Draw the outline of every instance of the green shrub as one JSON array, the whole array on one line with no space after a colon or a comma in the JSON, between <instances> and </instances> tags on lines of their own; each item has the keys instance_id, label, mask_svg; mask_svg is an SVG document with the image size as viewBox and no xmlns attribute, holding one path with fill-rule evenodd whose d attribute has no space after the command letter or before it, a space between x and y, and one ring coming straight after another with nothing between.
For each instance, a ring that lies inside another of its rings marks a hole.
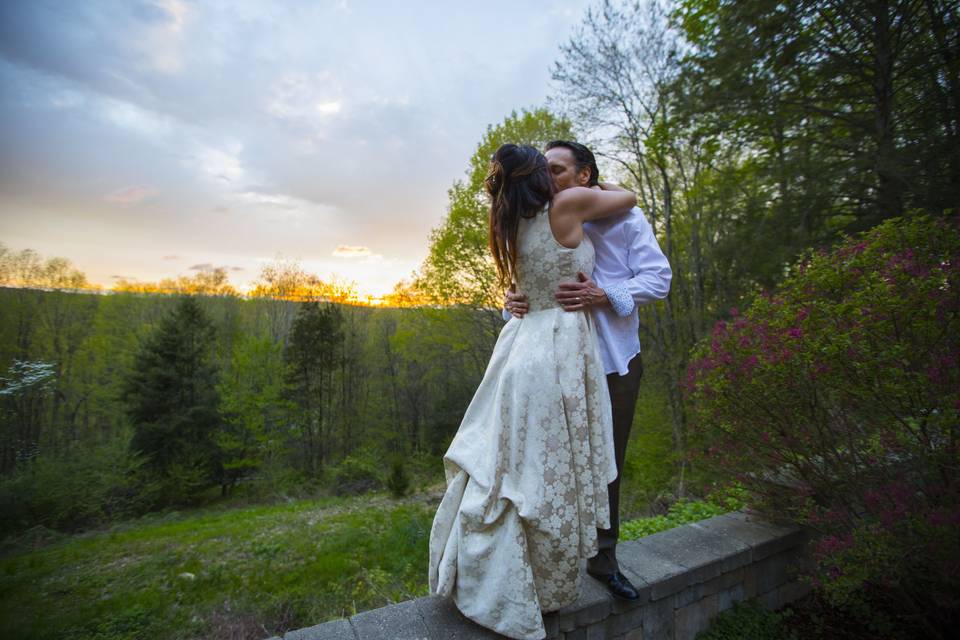
<instances>
[{"instance_id":1,"label":"green shrub","mask_svg":"<svg viewBox=\"0 0 960 640\"><path fill-rule=\"evenodd\" d=\"M732 607L713 619L709 628L697 634L696 640L798 640L795 632L787 629L783 622L783 615L766 609L758 601L735 602Z\"/></svg>"},{"instance_id":2,"label":"green shrub","mask_svg":"<svg viewBox=\"0 0 960 640\"><path fill-rule=\"evenodd\" d=\"M635 519L621 523L619 539L623 541L642 537L689 523L696 522L744 507L745 491L736 483L732 483L729 487L716 491L705 500L680 500L671 505L666 515L662 515Z\"/></svg>"},{"instance_id":3,"label":"green shrub","mask_svg":"<svg viewBox=\"0 0 960 640\"><path fill-rule=\"evenodd\" d=\"M13 473L0 481L0 510L5 515L0 521L0 533L9 534L39 526L62 531L72 531L144 513L157 506L161 498L162 488L159 481L147 468L143 457L130 453L129 434L112 439L103 444L82 450L68 450L62 453L41 453L33 459L20 465Z\"/></svg>"},{"instance_id":4,"label":"green shrub","mask_svg":"<svg viewBox=\"0 0 960 640\"><path fill-rule=\"evenodd\" d=\"M381 464L381 458L374 450L362 448L348 456L330 470L329 475L329 488L337 495L358 495L383 487L383 481L380 468Z\"/></svg>"},{"instance_id":5,"label":"green shrub","mask_svg":"<svg viewBox=\"0 0 960 640\"><path fill-rule=\"evenodd\" d=\"M390 472L386 480L386 487L394 497L400 498L406 495L410 485L410 481L404 461L400 456L395 456L391 461Z\"/></svg>"},{"instance_id":6,"label":"green shrub","mask_svg":"<svg viewBox=\"0 0 960 640\"><path fill-rule=\"evenodd\" d=\"M817 571L811 580L834 605L853 605L867 584L883 593L892 607L915 619L934 637L957 614L960 590L956 567L960 566L960 479L957 466L960 405L960 227L957 219L892 219L829 252L821 251L804 260L776 292L758 296L742 317L732 309L733 320L718 323L710 337L700 344L687 374L692 423L690 440L697 463L743 483L759 509L772 518L786 518L808 526L819 534L812 549Z\"/></svg>"}]
</instances>

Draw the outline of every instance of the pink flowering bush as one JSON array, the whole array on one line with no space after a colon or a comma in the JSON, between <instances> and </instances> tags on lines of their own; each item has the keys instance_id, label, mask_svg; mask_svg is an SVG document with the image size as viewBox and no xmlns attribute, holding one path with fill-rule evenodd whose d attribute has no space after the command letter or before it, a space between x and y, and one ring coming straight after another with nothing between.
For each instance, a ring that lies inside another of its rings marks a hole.
<instances>
[{"instance_id":1,"label":"pink flowering bush","mask_svg":"<svg viewBox=\"0 0 960 640\"><path fill-rule=\"evenodd\" d=\"M776 292L758 296L742 315L731 309L732 319L716 323L711 335L698 346L688 370L687 393L692 412L690 456L705 469L739 480L751 494L754 507L774 518L785 517L810 527L816 534L812 549L815 569L809 578L834 604L863 605L864 594L909 618L934 638L957 615L960 590L960 488L958 436L960 402L960 225L956 217L936 219L925 217L889 220L861 236L849 239L833 251L816 253L803 260Z\"/></svg>"}]
</instances>

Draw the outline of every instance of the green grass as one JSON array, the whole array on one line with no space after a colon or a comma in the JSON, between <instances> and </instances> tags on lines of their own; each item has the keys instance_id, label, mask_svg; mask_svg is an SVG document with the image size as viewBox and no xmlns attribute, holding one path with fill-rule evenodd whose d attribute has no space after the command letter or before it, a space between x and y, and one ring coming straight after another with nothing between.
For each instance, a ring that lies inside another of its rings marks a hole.
<instances>
[{"instance_id":1,"label":"green grass","mask_svg":"<svg viewBox=\"0 0 960 640\"><path fill-rule=\"evenodd\" d=\"M628 518L648 514L650 505L662 494L670 489L673 472L672 436L669 405L666 393L656 386L652 373L645 373L641 385L630 436L628 442L621 485L620 508L621 518Z\"/></svg>"},{"instance_id":2,"label":"green grass","mask_svg":"<svg viewBox=\"0 0 960 640\"><path fill-rule=\"evenodd\" d=\"M739 499L736 489L722 496L718 493L705 500L681 500L670 506L667 514L630 520L621 523L619 541L635 539L680 526L687 523L696 522L741 508L745 504Z\"/></svg>"},{"instance_id":3,"label":"green grass","mask_svg":"<svg viewBox=\"0 0 960 640\"><path fill-rule=\"evenodd\" d=\"M164 518L124 524L107 531L82 534L35 551L19 551L0 559L0 638L113 639L258 638L426 594L427 541L435 507L414 500L393 501L378 496L370 498L307 500L276 506L263 506L186 515L171 514Z\"/></svg>"}]
</instances>

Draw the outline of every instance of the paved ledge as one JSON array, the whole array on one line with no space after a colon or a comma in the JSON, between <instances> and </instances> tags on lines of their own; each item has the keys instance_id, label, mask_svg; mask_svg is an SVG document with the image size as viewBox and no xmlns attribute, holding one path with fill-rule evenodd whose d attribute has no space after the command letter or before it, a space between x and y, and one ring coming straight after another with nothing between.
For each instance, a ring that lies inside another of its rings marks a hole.
<instances>
[{"instance_id":1,"label":"paved ledge","mask_svg":"<svg viewBox=\"0 0 960 640\"><path fill-rule=\"evenodd\" d=\"M776 609L807 594L810 589L796 578L808 565L806 550L807 535L801 528L772 524L744 511L736 511L617 545L621 570L641 592L636 604L613 599L603 587L581 570L582 594L576 603L543 618L549 640L692 640L698 632L708 627L711 619L740 600L758 599L767 608ZM504 637L467 620L449 599L430 596L364 612L355 616L285 633L282 640L493 640Z\"/></svg>"}]
</instances>

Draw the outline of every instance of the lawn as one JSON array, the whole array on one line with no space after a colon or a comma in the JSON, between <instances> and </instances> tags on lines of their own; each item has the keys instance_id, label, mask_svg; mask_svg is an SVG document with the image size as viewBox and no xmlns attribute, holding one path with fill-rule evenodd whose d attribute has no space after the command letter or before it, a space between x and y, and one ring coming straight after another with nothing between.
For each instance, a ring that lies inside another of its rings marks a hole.
<instances>
[{"instance_id":1,"label":"lawn","mask_svg":"<svg viewBox=\"0 0 960 640\"><path fill-rule=\"evenodd\" d=\"M427 541L435 507L416 499L397 501L374 495L366 498L309 500L287 504L166 516L114 526L111 530L81 534L37 550L15 552L0 559L0 638L113 639L259 638L426 594Z\"/></svg>"}]
</instances>

